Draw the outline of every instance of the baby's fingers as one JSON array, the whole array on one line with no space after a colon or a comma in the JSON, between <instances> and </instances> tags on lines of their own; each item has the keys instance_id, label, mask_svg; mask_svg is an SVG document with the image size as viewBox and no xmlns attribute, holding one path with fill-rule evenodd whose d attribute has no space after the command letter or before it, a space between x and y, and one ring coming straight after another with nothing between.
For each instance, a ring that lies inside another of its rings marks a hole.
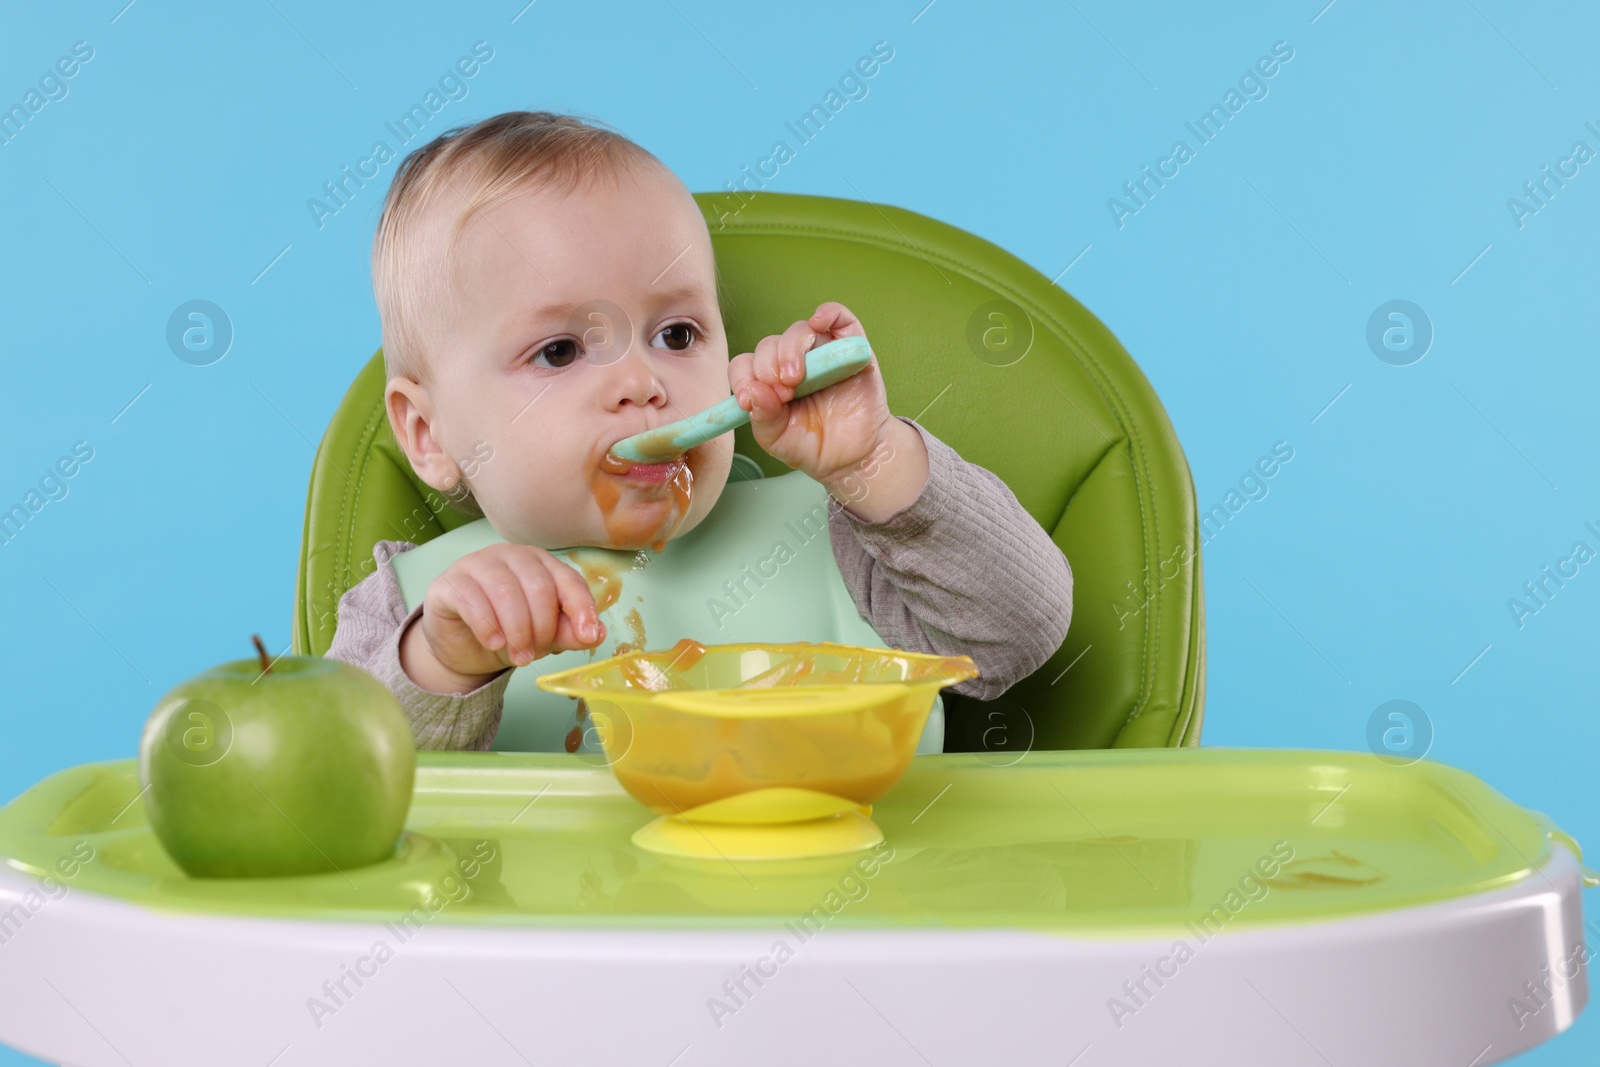
<instances>
[{"instance_id":1,"label":"baby's fingers","mask_svg":"<svg viewBox=\"0 0 1600 1067\"><path fill-rule=\"evenodd\" d=\"M553 606L554 598L547 576L542 573L526 573L507 557L503 556L487 563L475 576L491 604L498 626L505 639L507 656L514 665L522 665L540 657L554 634Z\"/></svg>"},{"instance_id":2,"label":"baby's fingers","mask_svg":"<svg viewBox=\"0 0 1600 1067\"><path fill-rule=\"evenodd\" d=\"M819 306L817 310L808 321L809 327L824 335L836 339L853 336L865 336L865 331L857 318L847 307L836 301L828 301Z\"/></svg>"},{"instance_id":3,"label":"baby's fingers","mask_svg":"<svg viewBox=\"0 0 1600 1067\"><path fill-rule=\"evenodd\" d=\"M752 371L756 379L763 382L774 382L777 378L778 352L779 336L769 335L758 342L753 355Z\"/></svg>"},{"instance_id":4,"label":"baby's fingers","mask_svg":"<svg viewBox=\"0 0 1600 1067\"><path fill-rule=\"evenodd\" d=\"M560 608L555 638L550 651L565 651L596 646L605 637L605 625L599 618L593 595L583 577L572 566L553 556L544 553L540 559L553 584Z\"/></svg>"},{"instance_id":5,"label":"baby's fingers","mask_svg":"<svg viewBox=\"0 0 1600 1067\"><path fill-rule=\"evenodd\" d=\"M752 425L759 425L786 416L787 402L774 386L762 381L753 381L744 387L741 406L751 412Z\"/></svg>"},{"instance_id":6,"label":"baby's fingers","mask_svg":"<svg viewBox=\"0 0 1600 1067\"><path fill-rule=\"evenodd\" d=\"M743 353L730 362L729 373L731 390L741 408L751 412L753 421L765 418L769 419L782 410L794 391L776 381L777 337L768 337L758 344L756 353Z\"/></svg>"},{"instance_id":7,"label":"baby's fingers","mask_svg":"<svg viewBox=\"0 0 1600 1067\"><path fill-rule=\"evenodd\" d=\"M733 357L729 362L728 373L730 388L735 393L741 384L749 381L753 376L753 363L754 357L752 353L746 352Z\"/></svg>"},{"instance_id":8,"label":"baby's fingers","mask_svg":"<svg viewBox=\"0 0 1600 1067\"><path fill-rule=\"evenodd\" d=\"M441 620L454 619L465 625L483 648L493 651L505 645L506 641L487 592L472 573L463 569L453 568L446 571L430 589L429 595L435 599L424 611Z\"/></svg>"},{"instance_id":9,"label":"baby's fingers","mask_svg":"<svg viewBox=\"0 0 1600 1067\"><path fill-rule=\"evenodd\" d=\"M805 320L791 325L780 338L778 346L778 373L782 382L792 387L798 386L805 376L805 356L816 344L818 335Z\"/></svg>"},{"instance_id":10,"label":"baby's fingers","mask_svg":"<svg viewBox=\"0 0 1600 1067\"><path fill-rule=\"evenodd\" d=\"M748 407L743 401L743 392L755 378L753 353L743 353L730 360L728 371L730 391L734 396L740 398L740 407Z\"/></svg>"},{"instance_id":11,"label":"baby's fingers","mask_svg":"<svg viewBox=\"0 0 1600 1067\"><path fill-rule=\"evenodd\" d=\"M549 650L549 654L592 648L596 646L603 640L606 631L603 623L598 624L598 637L592 640L584 638L578 624L571 616L562 613L558 618L555 636Z\"/></svg>"}]
</instances>

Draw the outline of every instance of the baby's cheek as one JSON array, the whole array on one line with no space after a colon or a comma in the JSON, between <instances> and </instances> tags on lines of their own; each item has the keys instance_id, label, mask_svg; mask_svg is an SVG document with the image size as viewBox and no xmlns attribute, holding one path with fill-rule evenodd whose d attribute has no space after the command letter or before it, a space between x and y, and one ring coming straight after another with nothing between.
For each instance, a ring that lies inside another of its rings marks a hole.
<instances>
[{"instance_id":1,"label":"baby's cheek","mask_svg":"<svg viewBox=\"0 0 1600 1067\"><path fill-rule=\"evenodd\" d=\"M693 483L686 519L680 532L686 532L699 522L715 505L727 484L734 452L734 438L732 434L726 434L689 451L685 460L693 479Z\"/></svg>"},{"instance_id":2,"label":"baby's cheek","mask_svg":"<svg viewBox=\"0 0 1600 1067\"><path fill-rule=\"evenodd\" d=\"M577 487L565 486L542 477L521 475L507 464L494 478L486 479L477 494L485 516L497 532L508 541L550 547L563 547L583 539L575 535L597 514L592 500L579 479Z\"/></svg>"}]
</instances>

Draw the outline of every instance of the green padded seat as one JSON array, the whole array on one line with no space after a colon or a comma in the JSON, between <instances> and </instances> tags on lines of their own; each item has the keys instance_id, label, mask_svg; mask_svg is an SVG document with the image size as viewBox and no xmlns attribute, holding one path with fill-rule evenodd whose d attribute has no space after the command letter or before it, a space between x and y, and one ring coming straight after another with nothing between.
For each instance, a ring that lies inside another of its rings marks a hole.
<instances>
[{"instance_id":1,"label":"green padded seat","mask_svg":"<svg viewBox=\"0 0 1600 1067\"><path fill-rule=\"evenodd\" d=\"M1066 554L1074 571L1074 611L1067 640L1043 667L994 702L947 694L946 751L1198 746L1204 695L1204 629L1199 530L1192 478L1174 430L1150 384L1116 338L1083 306L1023 261L974 235L901 208L802 194L695 194L712 232L730 355L746 350L832 299L848 305L863 322L881 367L892 412L913 417L967 459L999 475ZM356 377L325 433L311 473L294 608L293 652L321 656L332 643L339 597L373 568L372 547L381 538L421 542L472 520L417 478L393 436L383 409L384 367L380 349ZM759 449L746 426L736 432L736 448L773 476L789 469Z\"/></svg>"}]
</instances>

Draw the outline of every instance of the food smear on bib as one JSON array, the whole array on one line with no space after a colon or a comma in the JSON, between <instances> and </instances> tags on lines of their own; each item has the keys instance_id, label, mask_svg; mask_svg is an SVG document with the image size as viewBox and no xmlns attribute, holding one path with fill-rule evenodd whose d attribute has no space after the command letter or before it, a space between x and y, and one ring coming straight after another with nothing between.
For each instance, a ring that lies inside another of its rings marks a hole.
<instances>
[{"instance_id":1,"label":"food smear on bib","mask_svg":"<svg viewBox=\"0 0 1600 1067\"><path fill-rule=\"evenodd\" d=\"M621 598L623 585L615 564L598 553L573 550L568 555L579 569L594 599L597 614L603 614Z\"/></svg>"},{"instance_id":2,"label":"food smear on bib","mask_svg":"<svg viewBox=\"0 0 1600 1067\"><path fill-rule=\"evenodd\" d=\"M629 608L624 618L630 632L632 647L639 649L647 648L647 639L644 621L637 607Z\"/></svg>"}]
</instances>

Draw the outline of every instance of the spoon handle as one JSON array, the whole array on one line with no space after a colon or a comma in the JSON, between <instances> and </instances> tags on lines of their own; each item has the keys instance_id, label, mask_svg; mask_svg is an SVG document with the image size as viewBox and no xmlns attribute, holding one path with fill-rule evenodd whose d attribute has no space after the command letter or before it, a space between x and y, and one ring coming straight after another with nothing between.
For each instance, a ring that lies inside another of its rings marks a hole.
<instances>
[{"instance_id":1,"label":"spoon handle","mask_svg":"<svg viewBox=\"0 0 1600 1067\"><path fill-rule=\"evenodd\" d=\"M731 396L698 414L627 438L613 445L609 451L620 459L643 463L670 459L694 447L748 423L751 414L739 406L737 397ZM872 351L865 337L845 337L822 345L808 352L805 357L806 375L795 391L794 398L798 399L852 376L870 364Z\"/></svg>"}]
</instances>

